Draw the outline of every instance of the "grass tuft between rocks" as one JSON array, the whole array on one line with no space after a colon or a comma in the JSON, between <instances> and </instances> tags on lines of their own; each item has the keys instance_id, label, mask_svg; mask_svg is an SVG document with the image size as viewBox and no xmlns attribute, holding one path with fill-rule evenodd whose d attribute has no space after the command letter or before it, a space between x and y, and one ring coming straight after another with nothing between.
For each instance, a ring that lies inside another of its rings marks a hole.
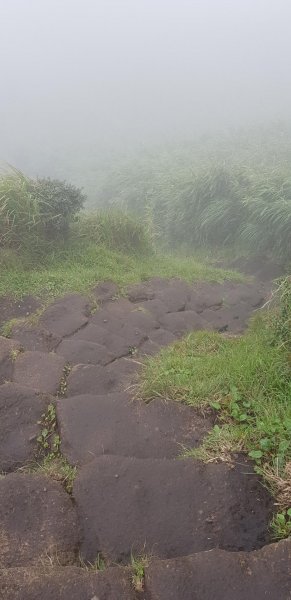
<instances>
[{"instance_id":1,"label":"grass tuft between rocks","mask_svg":"<svg viewBox=\"0 0 291 600\"><path fill-rule=\"evenodd\" d=\"M272 522L272 529L275 539L291 535L291 381L290 348L277 334L279 317L272 312L255 317L244 336L229 336L207 331L196 332L162 350L159 355L146 361L139 385L139 394L146 402L158 396L185 403L197 408L214 411L217 415L216 424L197 449L183 448L183 455L205 461L231 461L234 453L245 452L255 461L257 471L261 474L276 498L280 511Z\"/></svg>"}]
</instances>

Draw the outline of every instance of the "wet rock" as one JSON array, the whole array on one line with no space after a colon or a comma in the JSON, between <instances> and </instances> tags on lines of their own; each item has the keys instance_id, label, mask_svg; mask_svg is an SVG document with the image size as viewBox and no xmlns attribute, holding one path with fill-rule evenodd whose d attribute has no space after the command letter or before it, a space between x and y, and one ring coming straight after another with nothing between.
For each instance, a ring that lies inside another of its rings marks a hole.
<instances>
[{"instance_id":1,"label":"wet rock","mask_svg":"<svg viewBox=\"0 0 291 600\"><path fill-rule=\"evenodd\" d=\"M60 565L71 564L75 559L78 540L78 528L76 514L71 499L60 484L40 475L12 473L0 480L0 563L2 567L6 567L41 564L53 557Z\"/></svg>"},{"instance_id":2,"label":"wet rock","mask_svg":"<svg viewBox=\"0 0 291 600\"><path fill-rule=\"evenodd\" d=\"M12 328L11 337L17 340L25 350L46 352L50 352L56 349L62 339L58 336L41 327L31 325L27 323L19 323Z\"/></svg>"},{"instance_id":3,"label":"wet rock","mask_svg":"<svg viewBox=\"0 0 291 600\"><path fill-rule=\"evenodd\" d=\"M58 301L48 307L41 316L39 321L42 326L53 334L61 338L71 335L85 325L88 321L88 317L90 313L90 304L87 298L77 294L70 294Z\"/></svg>"},{"instance_id":4,"label":"wet rock","mask_svg":"<svg viewBox=\"0 0 291 600\"><path fill-rule=\"evenodd\" d=\"M18 384L40 392L55 395L58 391L64 373L64 369L66 362L64 358L53 353L46 353L35 351L36 352L27 351L16 357L14 369L13 381Z\"/></svg>"},{"instance_id":5,"label":"wet rock","mask_svg":"<svg viewBox=\"0 0 291 600\"><path fill-rule=\"evenodd\" d=\"M82 340L72 339L66 339L62 341L57 350L57 354L64 357L67 363L71 365L84 364L105 365L111 362L114 358L114 356L106 347L96 343Z\"/></svg>"},{"instance_id":6,"label":"wet rock","mask_svg":"<svg viewBox=\"0 0 291 600\"><path fill-rule=\"evenodd\" d=\"M40 432L40 427L38 423L51 400L50 396L44 395L40 395L33 391L13 383L6 383L0 387L0 471L7 472L14 470L35 458L37 447L37 437Z\"/></svg>"},{"instance_id":7,"label":"wet rock","mask_svg":"<svg viewBox=\"0 0 291 600\"><path fill-rule=\"evenodd\" d=\"M67 395L87 394L85 393L100 395L124 390L131 382L135 374L139 369L141 365L129 358L121 358L116 360L112 363L105 367L89 365L78 365L72 369L67 380Z\"/></svg>"},{"instance_id":8,"label":"wet rock","mask_svg":"<svg viewBox=\"0 0 291 600\"><path fill-rule=\"evenodd\" d=\"M162 327L170 332L176 336L181 336L186 333L194 330L211 329L211 328L202 317L193 311L182 311L184 312L169 313L160 318L159 321Z\"/></svg>"},{"instance_id":9,"label":"wet rock","mask_svg":"<svg viewBox=\"0 0 291 600\"><path fill-rule=\"evenodd\" d=\"M44 567L35 568L31 567L0 570L0 598L7 600L138 600L131 582L131 571L125 568L117 567L109 568L102 572L89 571L76 567L62 567L56 566L52 568Z\"/></svg>"},{"instance_id":10,"label":"wet rock","mask_svg":"<svg viewBox=\"0 0 291 600\"><path fill-rule=\"evenodd\" d=\"M110 300L114 299L118 294L118 286L114 283L112 281L108 281L98 284L93 290L93 292L95 296L98 303L102 304L107 301Z\"/></svg>"},{"instance_id":11,"label":"wet rock","mask_svg":"<svg viewBox=\"0 0 291 600\"><path fill-rule=\"evenodd\" d=\"M290 599L291 581L291 540L285 540L250 553L238 552L231 553L216 549L210 551L175 559L161 561L153 560L145 573L145 589L151 600L200 600L286 600Z\"/></svg>"},{"instance_id":12,"label":"wet rock","mask_svg":"<svg viewBox=\"0 0 291 600\"><path fill-rule=\"evenodd\" d=\"M196 447L210 428L210 421L200 416L191 408L173 403L156 400L147 405L138 402L131 401L127 394L120 394L95 395L83 395L60 399L57 403L57 415L62 441L62 452L71 464L84 464L90 462L94 457L106 454L125 456L132 456L144 458L151 457L176 457L184 446Z\"/></svg>"},{"instance_id":13,"label":"wet rock","mask_svg":"<svg viewBox=\"0 0 291 600\"><path fill-rule=\"evenodd\" d=\"M5 381L9 381L12 377L13 369L16 356L20 352L21 346L19 342L0 336L0 384L4 383Z\"/></svg>"},{"instance_id":14,"label":"wet rock","mask_svg":"<svg viewBox=\"0 0 291 600\"><path fill-rule=\"evenodd\" d=\"M72 567L60 567L56 564L55 568L42 567L13 568L0 571L0 598L7 600L138 600L131 582L131 571L126 568L117 567L109 568L102 572L88 571L84 568ZM139 596L140 600L144 598Z\"/></svg>"},{"instance_id":15,"label":"wet rock","mask_svg":"<svg viewBox=\"0 0 291 600\"><path fill-rule=\"evenodd\" d=\"M106 329L97 325L90 323L76 334L72 339L80 339L102 345L104 345L107 349L116 359L130 354L132 348L134 343L138 344L145 337L138 331L135 332L129 331L129 338L119 336L107 331Z\"/></svg>"},{"instance_id":16,"label":"wet rock","mask_svg":"<svg viewBox=\"0 0 291 600\"><path fill-rule=\"evenodd\" d=\"M155 293L153 287L152 287L150 282L145 282L145 283L133 285L128 288L127 293L129 300L134 303L153 299L155 295Z\"/></svg>"},{"instance_id":17,"label":"wet rock","mask_svg":"<svg viewBox=\"0 0 291 600\"><path fill-rule=\"evenodd\" d=\"M217 547L229 550L250 550L262 546L268 539L267 530L272 507L272 502L269 495L252 471L251 466L239 464L234 469L225 464L202 464L191 459L182 460L122 458L115 456L102 456L82 467L74 483L73 493L76 504L82 531L81 553L85 559L91 561L101 551L115 560L127 560L131 553L148 553L167 558L190 554Z\"/></svg>"}]
</instances>

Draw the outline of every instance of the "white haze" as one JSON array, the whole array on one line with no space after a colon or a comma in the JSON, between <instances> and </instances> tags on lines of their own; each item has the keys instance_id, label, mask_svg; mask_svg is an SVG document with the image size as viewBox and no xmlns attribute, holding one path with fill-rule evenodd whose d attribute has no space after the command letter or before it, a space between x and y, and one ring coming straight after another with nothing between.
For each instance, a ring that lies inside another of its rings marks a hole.
<instances>
[{"instance_id":1,"label":"white haze","mask_svg":"<svg viewBox=\"0 0 291 600\"><path fill-rule=\"evenodd\" d=\"M203 133L278 120L291 120L291 38L290 34L291 0L0 0L1 33L0 38L1 74L0 113L0 159L43 176L67 171L59 165L79 164L81 168L111 153L124 153L129 149L176 139L189 139Z\"/></svg>"}]
</instances>

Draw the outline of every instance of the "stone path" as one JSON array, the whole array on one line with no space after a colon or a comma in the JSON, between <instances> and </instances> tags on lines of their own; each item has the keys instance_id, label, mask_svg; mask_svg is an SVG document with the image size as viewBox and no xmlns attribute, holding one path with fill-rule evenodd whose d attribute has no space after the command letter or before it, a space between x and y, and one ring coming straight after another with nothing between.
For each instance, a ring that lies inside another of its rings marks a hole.
<instances>
[{"instance_id":1,"label":"stone path","mask_svg":"<svg viewBox=\"0 0 291 600\"><path fill-rule=\"evenodd\" d=\"M74 294L57 301L43 313L37 325L19 324L13 328L11 339L0 338L0 469L4 475L0 480L0 599L11 600L58 599L77 600L253 600L270 599L287 600L291 598L290 541L269 545L268 524L273 508L272 500L244 457L238 457L236 465L201 463L192 459L179 459L182 446L197 447L213 423L190 407L157 398L148 405L133 399L133 386L144 356L153 354L190 331L211 328L222 332L241 333L253 311L263 304L270 287L268 283L235 284L231 283L190 285L177 279L168 281L157 278L129 289L127 298L116 298L117 289L110 283L97 286L94 293L100 309L93 313L89 298ZM18 469L31 464L39 451L40 422L51 403L56 405L57 424L63 457L78 471L70 495L60 483L38 472L30 473ZM147 554L151 559L141 581L133 585L130 561L132 555ZM88 567L100 557L110 565L104 571L96 573Z\"/></svg>"}]
</instances>

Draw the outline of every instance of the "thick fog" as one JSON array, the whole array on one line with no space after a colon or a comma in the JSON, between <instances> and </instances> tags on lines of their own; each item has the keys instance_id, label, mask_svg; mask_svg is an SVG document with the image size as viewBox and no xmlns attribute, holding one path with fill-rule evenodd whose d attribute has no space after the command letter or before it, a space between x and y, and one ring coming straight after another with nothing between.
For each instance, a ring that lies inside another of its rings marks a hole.
<instances>
[{"instance_id":1,"label":"thick fog","mask_svg":"<svg viewBox=\"0 0 291 600\"><path fill-rule=\"evenodd\" d=\"M176 139L190 138L202 133L247 124L289 119L291 110L291 38L290 34L291 0L0 0L1 20L0 52L1 58L0 127L0 158L35 173L54 174L62 161L83 164L114 152L124 152L129 148Z\"/></svg>"}]
</instances>

